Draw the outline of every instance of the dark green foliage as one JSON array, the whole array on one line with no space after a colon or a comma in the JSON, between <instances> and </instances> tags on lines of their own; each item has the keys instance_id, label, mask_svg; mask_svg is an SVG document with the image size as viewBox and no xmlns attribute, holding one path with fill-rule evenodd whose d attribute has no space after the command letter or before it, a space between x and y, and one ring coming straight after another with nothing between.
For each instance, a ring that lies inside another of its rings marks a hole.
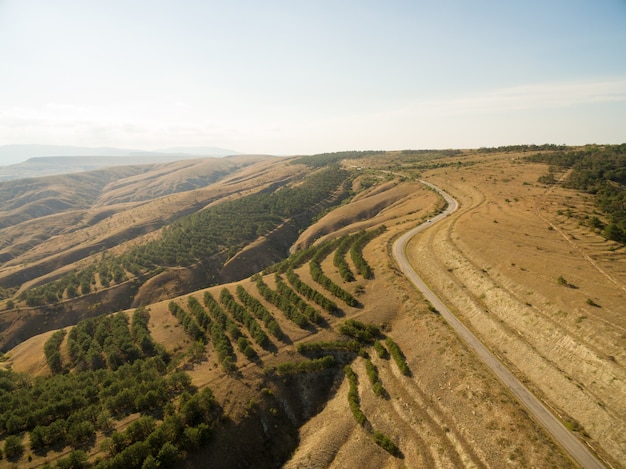
<instances>
[{"instance_id":1,"label":"dark green foliage","mask_svg":"<svg viewBox=\"0 0 626 469\"><path fill-rule=\"evenodd\" d=\"M209 292L205 292L203 301L213 316L213 320L209 330L210 336L222 367L227 372L233 372L236 368L235 363L236 357L231 343L225 332L227 330L233 340L238 340L242 335L234 321L225 313L213 297Z\"/></svg>"},{"instance_id":2,"label":"dark green foliage","mask_svg":"<svg viewBox=\"0 0 626 469\"><path fill-rule=\"evenodd\" d=\"M31 450L41 449L60 443L79 447L93 440L96 428L106 424L110 425L110 416L120 418L138 411L151 411L162 408L166 402L188 387L173 387L163 374L165 370L159 365L160 357L138 359L132 364L125 364L114 370L101 369L96 371L86 371L30 380L11 372L2 372L2 378L13 385L10 393L0 389L0 433L15 434L29 430L31 438Z\"/></svg>"},{"instance_id":3,"label":"dark green foliage","mask_svg":"<svg viewBox=\"0 0 626 469\"><path fill-rule=\"evenodd\" d=\"M284 296L274 291L267 286L260 275L255 276L257 289L263 298L281 310L287 318L295 323L302 328L306 328L309 324L305 316L297 310L297 308Z\"/></svg>"},{"instance_id":4,"label":"dark green foliage","mask_svg":"<svg viewBox=\"0 0 626 469\"><path fill-rule=\"evenodd\" d=\"M336 284L322 272L321 261L328 253L324 250L319 250L309 263L312 279L335 296L345 302L348 306L357 307L361 306L359 302L349 293Z\"/></svg>"},{"instance_id":5,"label":"dark green foliage","mask_svg":"<svg viewBox=\"0 0 626 469\"><path fill-rule=\"evenodd\" d=\"M24 451L24 447L22 442L22 438L16 435L10 435L5 439L4 452L5 456L10 460L19 459L22 455Z\"/></svg>"},{"instance_id":6,"label":"dark green foliage","mask_svg":"<svg viewBox=\"0 0 626 469\"><path fill-rule=\"evenodd\" d=\"M206 307L207 307L213 318L214 323L217 323L223 330L227 331L233 340L237 340L242 335L236 323L224 311L216 300L209 292L205 292L203 300Z\"/></svg>"},{"instance_id":7,"label":"dark green foliage","mask_svg":"<svg viewBox=\"0 0 626 469\"><path fill-rule=\"evenodd\" d=\"M323 318L317 310L306 302L293 290L285 283L279 275L276 275L277 292L284 297L286 297L307 319L313 323L319 323L323 322Z\"/></svg>"},{"instance_id":8,"label":"dark green foliage","mask_svg":"<svg viewBox=\"0 0 626 469\"><path fill-rule=\"evenodd\" d=\"M340 340L335 341L311 342L299 343L297 347L297 351L303 354L322 353L336 351L348 351L357 354L361 351L361 345L359 342L352 340L348 341Z\"/></svg>"},{"instance_id":9,"label":"dark green foliage","mask_svg":"<svg viewBox=\"0 0 626 469\"><path fill-rule=\"evenodd\" d=\"M286 273L287 278L296 291L308 299L314 302L327 311L331 313L337 312L338 308L336 304L314 289L307 284L303 282L293 270L289 269Z\"/></svg>"},{"instance_id":10,"label":"dark green foliage","mask_svg":"<svg viewBox=\"0 0 626 469\"><path fill-rule=\"evenodd\" d=\"M240 300L258 319L262 320L264 324L272 335L277 338L282 339L284 334L280 327L274 318L261 302L247 292L244 287L238 284L236 291L237 296Z\"/></svg>"},{"instance_id":11,"label":"dark green foliage","mask_svg":"<svg viewBox=\"0 0 626 469\"><path fill-rule=\"evenodd\" d=\"M211 392L206 388L199 393L192 395L185 393L181 396L178 413L166 417L160 426L152 417L143 417L130 424L124 432L113 434L108 442L109 453L111 458L100 463L97 467L107 468L112 467L172 467L184 459L185 451L197 449L206 442L219 414Z\"/></svg>"},{"instance_id":12,"label":"dark green foliage","mask_svg":"<svg viewBox=\"0 0 626 469\"><path fill-rule=\"evenodd\" d=\"M337 168L329 168L308 176L301 184L294 187L274 187L269 190L238 199L226 202L183 218L165 229L161 238L134 249L128 256L137 259L136 264L141 262L146 269L152 265L170 266L190 264L207 258L226 248L233 253L260 236L273 230L286 218L292 218L292 222L301 228L306 227L316 212L314 208L345 182L350 174ZM338 197L337 203L344 197Z\"/></svg>"},{"instance_id":13,"label":"dark green foliage","mask_svg":"<svg viewBox=\"0 0 626 469\"><path fill-rule=\"evenodd\" d=\"M563 150L567 148L565 145L547 144L537 145L533 144L527 145L521 144L523 145L511 145L495 147L482 147L478 149L478 153L488 153L511 152L519 152L542 151L554 151Z\"/></svg>"},{"instance_id":14,"label":"dark green foliage","mask_svg":"<svg viewBox=\"0 0 626 469\"><path fill-rule=\"evenodd\" d=\"M387 359L389 358L389 354L387 350L378 339L374 343L374 347L378 355L381 359Z\"/></svg>"},{"instance_id":15,"label":"dark green foliage","mask_svg":"<svg viewBox=\"0 0 626 469\"><path fill-rule=\"evenodd\" d=\"M330 355L328 355L318 359L305 360L296 362L288 362L282 363L274 367L269 367L265 369L266 374L270 374L275 373L279 375L285 375L316 372L324 370L333 367L336 363L334 357Z\"/></svg>"},{"instance_id":16,"label":"dark green foliage","mask_svg":"<svg viewBox=\"0 0 626 469\"><path fill-rule=\"evenodd\" d=\"M354 275L350 269L345 259L345 257L353 242L354 242L354 238L350 236L343 236L334 254L333 261L334 265L338 268L339 273L343 280L347 282L351 282L355 280Z\"/></svg>"},{"instance_id":17,"label":"dark green foliage","mask_svg":"<svg viewBox=\"0 0 626 469\"><path fill-rule=\"evenodd\" d=\"M373 274L372 269L363 257L363 249L370 241L386 231L386 227L384 225L374 230L359 233L356 239L350 249L350 254L353 262L359 274L365 279L373 279Z\"/></svg>"},{"instance_id":18,"label":"dark green foliage","mask_svg":"<svg viewBox=\"0 0 626 469\"><path fill-rule=\"evenodd\" d=\"M390 353L397 365L403 375L408 376L410 375L410 371L406 362L404 355L397 344L389 337L386 337L385 341L388 349Z\"/></svg>"},{"instance_id":19,"label":"dark green foliage","mask_svg":"<svg viewBox=\"0 0 626 469\"><path fill-rule=\"evenodd\" d=\"M340 326L339 331L342 334L351 337L364 344L372 345L380 335L380 329L376 326L372 324L364 324L356 320L351 319L346 321Z\"/></svg>"},{"instance_id":20,"label":"dark green foliage","mask_svg":"<svg viewBox=\"0 0 626 469\"><path fill-rule=\"evenodd\" d=\"M179 305L172 300L169 304L169 310L177 319L187 334L195 341L201 341L205 344L207 342L206 335L200 327L194 317L189 314Z\"/></svg>"},{"instance_id":21,"label":"dark green foliage","mask_svg":"<svg viewBox=\"0 0 626 469\"><path fill-rule=\"evenodd\" d=\"M400 452L399 448L395 444L390 438L383 433L379 431L374 431L372 435L375 443L381 447L389 453L395 456L398 456Z\"/></svg>"},{"instance_id":22,"label":"dark green foliage","mask_svg":"<svg viewBox=\"0 0 626 469\"><path fill-rule=\"evenodd\" d=\"M342 202L348 195L346 188L350 174L338 167L329 167L308 174L291 188L281 182L268 189L242 198L225 202L184 217L166 227L159 238L131 248L121 256L104 256L85 269L70 273L58 280L25 291L18 297L30 306L55 303L66 297L74 297L91 293L97 277L104 288L126 281L129 273L135 276L144 273L154 273L169 266L188 266L207 259L219 253L228 252L227 256L222 256L214 262L222 262L247 244L273 230L287 219L297 229L305 229L319 212Z\"/></svg>"},{"instance_id":23,"label":"dark green foliage","mask_svg":"<svg viewBox=\"0 0 626 469\"><path fill-rule=\"evenodd\" d=\"M326 250L330 245L330 247L334 246L336 241L327 241L317 245L311 245L291 255L287 258L264 271L265 274L272 273L283 273L290 269L294 269L307 263L315 256L320 249Z\"/></svg>"},{"instance_id":24,"label":"dark green foliage","mask_svg":"<svg viewBox=\"0 0 626 469\"><path fill-rule=\"evenodd\" d=\"M357 422L362 426L366 424L367 420L366 416L361 409L360 403L360 399L358 393L358 379L356 375L349 364L344 367L344 372L349 381L350 386L348 393L348 401L352 412Z\"/></svg>"},{"instance_id":25,"label":"dark green foliage","mask_svg":"<svg viewBox=\"0 0 626 469\"><path fill-rule=\"evenodd\" d=\"M73 450L68 457L59 459L56 463L56 468L61 469L80 469L87 468L91 465L88 462L88 456L86 452L82 450Z\"/></svg>"},{"instance_id":26,"label":"dark green foliage","mask_svg":"<svg viewBox=\"0 0 626 469\"><path fill-rule=\"evenodd\" d=\"M107 454L94 467L115 468L170 467L184 459L187 451L196 450L206 443L221 414L210 390L206 388L199 392L191 385L191 377L182 371L176 371L168 375L162 354L154 344L148 330L149 312L142 307L133 312L131 326L125 314L103 316L79 322L74 328L77 332L72 337L74 359L80 360L95 344L105 351L111 347L118 349L121 356L130 358L118 366L72 372L33 379L10 371L0 370L0 436L5 442L4 450L9 460L18 460L23 453L22 433L29 432L30 450L45 453L54 446L70 446L74 448L68 457L58 460L56 466L69 468L90 467L84 448L90 448L95 442L96 431L110 432L114 428L113 420L123 419L134 413L144 414L131 421L123 432L114 432L105 443ZM49 347L57 350L63 334L58 333ZM149 344L142 349L135 344ZM108 352L102 352L108 361Z\"/></svg>"},{"instance_id":27,"label":"dark green foliage","mask_svg":"<svg viewBox=\"0 0 626 469\"><path fill-rule=\"evenodd\" d=\"M266 334L246 308L239 304L232 295L226 288L223 288L220 293L220 300L222 303L235 319L237 321L243 324L248 330L250 334L257 344L266 349L271 343L267 335Z\"/></svg>"},{"instance_id":28,"label":"dark green foliage","mask_svg":"<svg viewBox=\"0 0 626 469\"><path fill-rule=\"evenodd\" d=\"M237 342L237 344L239 351L243 353L247 358L251 359L257 356L257 354L255 350L250 345L248 341L245 337L240 337Z\"/></svg>"},{"instance_id":29,"label":"dark green foliage","mask_svg":"<svg viewBox=\"0 0 626 469\"><path fill-rule=\"evenodd\" d=\"M601 233L608 239L622 243L626 243L626 144L620 145L592 146L586 147L582 150L570 151L560 151L547 154L538 154L528 158L530 161L541 162L573 170L565 182L564 187L581 190L595 195L598 207L605 213L609 220ZM596 222L596 227L600 229L601 223Z\"/></svg>"},{"instance_id":30,"label":"dark green foliage","mask_svg":"<svg viewBox=\"0 0 626 469\"><path fill-rule=\"evenodd\" d=\"M150 316L148 309L141 307L136 309L133 313L131 325L131 337L135 344L137 344L146 357L154 356L157 352L161 354L162 358L169 358L165 350L153 341L148 328L148 324Z\"/></svg>"},{"instance_id":31,"label":"dark green foliage","mask_svg":"<svg viewBox=\"0 0 626 469\"><path fill-rule=\"evenodd\" d=\"M209 316L206 311L199 302L196 297L192 296L188 296L188 305L189 309L193 314L201 329L207 331L210 327L212 322Z\"/></svg>"},{"instance_id":32,"label":"dark green foliage","mask_svg":"<svg viewBox=\"0 0 626 469\"><path fill-rule=\"evenodd\" d=\"M88 319L80 322L69 332L67 342L71 366L77 371L101 369L107 367L115 369L125 363L131 363L140 358L154 356L158 352L162 354L162 359L167 360L166 353L152 341L147 326L149 315L147 310L141 308L133 313L133 325L130 331L128 317L123 312L112 315L106 315Z\"/></svg>"},{"instance_id":33,"label":"dark green foliage","mask_svg":"<svg viewBox=\"0 0 626 469\"><path fill-rule=\"evenodd\" d=\"M44 345L44 352L48 366L53 374L59 373L63 370L60 352L60 347L66 334L66 330L62 329L57 331L48 339Z\"/></svg>"},{"instance_id":34,"label":"dark green foliage","mask_svg":"<svg viewBox=\"0 0 626 469\"><path fill-rule=\"evenodd\" d=\"M366 361L366 371L371 384L372 384L372 390L376 396L380 397L385 395L385 391L380 380L377 367L371 362L368 358Z\"/></svg>"},{"instance_id":35,"label":"dark green foliage","mask_svg":"<svg viewBox=\"0 0 626 469\"><path fill-rule=\"evenodd\" d=\"M210 330L211 338L215 349L218 355L218 358L226 372L231 372L235 370L235 366L234 363L236 359L231 343L221 326L217 323L213 323Z\"/></svg>"}]
</instances>

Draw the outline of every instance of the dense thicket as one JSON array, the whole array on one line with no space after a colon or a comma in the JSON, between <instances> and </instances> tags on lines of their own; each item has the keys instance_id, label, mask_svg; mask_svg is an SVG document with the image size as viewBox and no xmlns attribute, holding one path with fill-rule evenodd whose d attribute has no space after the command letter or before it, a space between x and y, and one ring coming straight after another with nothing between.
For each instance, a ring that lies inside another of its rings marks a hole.
<instances>
[{"instance_id":1,"label":"dense thicket","mask_svg":"<svg viewBox=\"0 0 626 469\"><path fill-rule=\"evenodd\" d=\"M65 329L61 329L52 334L52 336L48 339L44 345L44 352L48 366L53 374L60 373L63 369L62 361L60 351L60 347L65 337L66 333Z\"/></svg>"},{"instance_id":2,"label":"dense thicket","mask_svg":"<svg viewBox=\"0 0 626 469\"><path fill-rule=\"evenodd\" d=\"M6 437L30 431L30 446L33 451L46 451L56 445L69 445L76 449L93 446L96 430L110 431L113 420L123 418L135 412L148 413L158 412L169 402L184 392L193 393L190 377L179 371L168 376L166 365L159 356L150 358L139 358L130 363L125 363L114 370L109 368L55 375L51 377L34 379L8 371L0 371L0 437Z\"/></svg>"},{"instance_id":3,"label":"dense thicket","mask_svg":"<svg viewBox=\"0 0 626 469\"><path fill-rule=\"evenodd\" d=\"M606 238L622 243L626 243L626 144L619 145L593 146L574 151L562 151L545 154L539 154L529 157L529 161L542 162L564 168L571 168L572 172L564 183L564 187L581 190L595 195L597 204L600 209L608 217L608 223L604 224L596 217L590 219L590 227L599 229Z\"/></svg>"},{"instance_id":4,"label":"dense thicket","mask_svg":"<svg viewBox=\"0 0 626 469\"><path fill-rule=\"evenodd\" d=\"M133 313L132 324L130 326L128 316L124 313L119 313L112 315L105 315L84 320L72 328L68 335L67 342L70 367L78 371L108 368L114 370L126 363L131 363L138 359L148 358L159 354L161 360L167 361L169 359L164 349L153 342L147 327L149 316L147 310L140 308Z\"/></svg>"},{"instance_id":5,"label":"dense thicket","mask_svg":"<svg viewBox=\"0 0 626 469\"><path fill-rule=\"evenodd\" d=\"M271 374L275 373L279 375L285 375L305 373L310 373L320 371L334 367L336 363L334 358L332 355L328 355L321 358L315 359L305 360L294 362L285 362L275 366L265 368L265 374Z\"/></svg>"}]
</instances>

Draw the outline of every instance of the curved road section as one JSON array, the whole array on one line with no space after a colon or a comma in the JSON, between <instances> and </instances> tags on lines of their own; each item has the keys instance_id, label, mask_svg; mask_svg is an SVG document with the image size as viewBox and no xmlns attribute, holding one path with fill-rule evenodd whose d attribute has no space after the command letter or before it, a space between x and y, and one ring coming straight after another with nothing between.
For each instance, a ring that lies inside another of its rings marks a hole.
<instances>
[{"instance_id":1,"label":"curved road section","mask_svg":"<svg viewBox=\"0 0 626 469\"><path fill-rule=\"evenodd\" d=\"M416 273L410 264L405 254L407 243L413 236L449 215L458 209L457 201L434 185L424 181L420 181L440 194L446 201L448 205L446 210L426 222L412 229L400 237L393 245L393 254L401 270L422 293L425 298L437 309L442 316L462 339L494 373L514 395L543 426L582 467L590 469L603 469L604 465L591 453L583 443L579 440L509 371L457 318L430 289Z\"/></svg>"}]
</instances>

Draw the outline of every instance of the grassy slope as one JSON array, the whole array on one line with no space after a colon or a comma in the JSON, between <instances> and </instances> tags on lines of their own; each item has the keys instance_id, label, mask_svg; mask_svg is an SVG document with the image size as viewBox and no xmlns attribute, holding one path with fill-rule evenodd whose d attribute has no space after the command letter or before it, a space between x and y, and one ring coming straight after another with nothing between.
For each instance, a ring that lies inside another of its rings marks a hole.
<instances>
[{"instance_id":1,"label":"grassy slope","mask_svg":"<svg viewBox=\"0 0 626 469\"><path fill-rule=\"evenodd\" d=\"M448 225L425 233L414 245L415 264L444 295L451 285L462 285L468 300L447 298L478 332L494 326L499 334L484 336L545 398L569 417L580 421L598 452L618 467L624 456L613 442L619 437L621 391L611 396L607 387L597 380L597 356L613 384L619 380L623 350L618 336L610 338L625 326L617 313L623 294L601 273L587 284L588 268L584 252L620 283L621 249L609 251L605 242L574 223L556 216L556 207L573 202L574 193L551 191L534 183L545 167L512 163L510 155L466 155L450 162L474 160L475 164L426 171L424 175L460 199L463 209ZM371 354L390 398L384 400L373 395L361 357L352 364L358 376L362 409L373 426L390 436L403 453L400 460L375 445L365 430L354 421L347 404L347 380L337 387L319 413L301 428L299 446L286 466L341 467L361 465L422 467L472 465L491 467L567 466L571 465L510 397L428 308L394 269L387 250L393 236L432 213L438 201L433 194L407 182L391 188L386 191L371 189L339 211L332 212L300 237L303 245L316 234L333 232L340 224L345 232L363 227L362 213L369 194L373 206L385 198L389 205L367 220L368 227L385 222L389 230L366 247L365 256L375 269L375 280L343 285L352 290L358 288L364 309L344 308L345 317L325 316L331 327L307 331L297 328L274 309L275 315L292 343L277 343L277 354L260 353L263 367L294 358L294 345L301 341L333 338L337 326L349 317L382 325L404 351L413 377L403 377L392 362ZM217 438L201 459L221 464L237 460L224 453L232 436L253 441L259 429L249 422L271 418L273 407L267 407L261 390L265 385L279 394L273 404L282 412L295 402L290 390L266 381L259 366L238 355L239 378L225 377L210 350L205 360L188 368L196 385L209 385L233 422L223 438ZM178 324L167 311L166 301L150 306L152 337L172 349L190 345ZM35 338L9 353L13 369L28 371L42 370L42 338ZM330 255L323 263L324 271L341 284ZM564 290L555 281L559 274L580 288ZM560 381L580 384L573 393L559 392ZM568 360L581 360L567 369L557 369L565 351ZM549 319L550 333L543 341L529 336L546 331L545 320ZM544 361L529 360L542 374L522 366L530 355ZM302 279L314 285L305 267L298 271ZM603 307L597 308L585 303L589 296ZM572 394L577 398L569 408L566 401ZM480 322L495 315L498 323ZM250 281L242 281L244 287L253 291ZM588 407L597 398L604 405ZM587 205L582 201L575 206L581 210ZM220 288L211 289L217 298ZM253 399L260 405L250 408Z\"/></svg>"}]
</instances>

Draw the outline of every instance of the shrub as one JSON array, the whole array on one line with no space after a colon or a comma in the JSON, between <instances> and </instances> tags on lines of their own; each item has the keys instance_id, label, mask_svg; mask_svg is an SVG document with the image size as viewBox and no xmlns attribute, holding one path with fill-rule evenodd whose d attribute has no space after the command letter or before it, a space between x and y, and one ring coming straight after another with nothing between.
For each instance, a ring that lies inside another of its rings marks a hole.
<instances>
[{"instance_id":1,"label":"shrub","mask_svg":"<svg viewBox=\"0 0 626 469\"><path fill-rule=\"evenodd\" d=\"M21 437L14 435L10 435L5 439L4 452L7 458L8 459L15 460L20 458L24 452L24 448Z\"/></svg>"},{"instance_id":2,"label":"shrub","mask_svg":"<svg viewBox=\"0 0 626 469\"><path fill-rule=\"evenodd\" d=\"M410 371L406 362L405 358L398 345L388 336L385 341L388 349L390 353L397 365L403 375L408 376L410 375Z\"/></svg>"}]
</instances>

